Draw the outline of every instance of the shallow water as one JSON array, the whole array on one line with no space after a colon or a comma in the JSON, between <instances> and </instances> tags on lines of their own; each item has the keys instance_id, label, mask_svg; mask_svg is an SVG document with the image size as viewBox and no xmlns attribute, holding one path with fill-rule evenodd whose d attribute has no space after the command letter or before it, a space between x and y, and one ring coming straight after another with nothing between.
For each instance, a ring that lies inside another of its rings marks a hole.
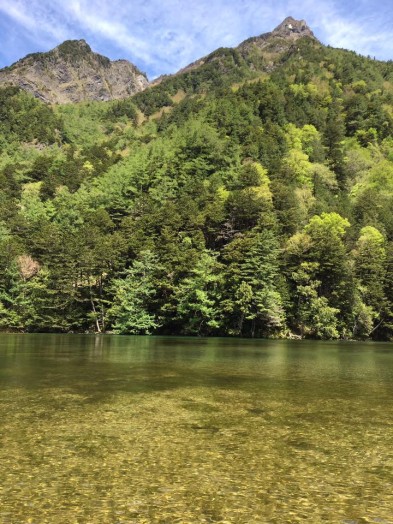
<instances>
[{"instance_id":1,"label":"shallow water","mask_svg":"<svg viewBox=\"0 0 393 524\"><path fill-rule=\"evenodd\" d=\"M393 346L387 344L280 341L57 335L1 335L0 342L0 524L143 523L313 523L393 523Z\"/></svg>"}]
</instances>

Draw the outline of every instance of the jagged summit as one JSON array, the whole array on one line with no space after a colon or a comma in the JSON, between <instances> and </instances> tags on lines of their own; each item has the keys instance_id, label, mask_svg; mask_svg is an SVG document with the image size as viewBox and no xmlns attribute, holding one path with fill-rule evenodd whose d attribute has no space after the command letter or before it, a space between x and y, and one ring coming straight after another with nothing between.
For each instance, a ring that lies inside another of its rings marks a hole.
<instances>
[{"instance_id":1,"label":"jagged summit","mask_svg":"<svg viewBox=\"0 0 393 524\"><path fill-rule=\"evenodd\" d=\"M18 86L44 101L51 103L62 103L77 102L85 100L108 100L125 98L138 92L147 87L148 81L145 75L139 71L137 67L126 60L120 60L112 61L108 58L92 51L91 46L83 39L78 40L67 40L48 52L30 54L8 67L0 70L0 85L14 85Z\"/></svg>"},{"instance_id":2,"label":"jagged summit","mask_svg":"<svg viewBox=\"0 0 393 524\"><path fill-rule=\"evenodd\" d=\"M86 48L89 52L92 52L91 48L85 39L78 39L80 40L73 39L75 40L70 39L72 40L67 40L65 41L57 47L63 47L61 46L68 45L78 47L82 47Z\"/></svg>"},{"instance_id":3,"label":"jagged summit","mask_svg":"<svg viewBox=\"0 0 393 524\"><path fill-rule=\"evenodd\" d=\"M87 54L94 53L89 45L83 38L79 40L66 40L54 49L58 51L58 52L64 54L64 55L71 54L78 52L82 54Z\"/></svg>"},{"instance_id":4,"label":"jagged summit","mask_svg":"<svg viewBox=\"0 0 393 524\"><path fill-rule=\"evenodd\" d=\"M315 37L312 31L308 26L305 20L297 20L290 16L289 16L274 29L271 34L273 36L278 36L295 40L299 38L307 36L312 38L316 38Z\"/></svg>"},{"instance_id":5,"label":"jagged summit","mask_svg":"<svg viewBox=\"0 0 393 524\"><path fill-rule=\"evenodd\" d=\"M290 16L284 19L273 31L249 38L240 44L237 49L246 60L257 55L264 58L266 66L265 70L270 71L275 68L275 63L279 56L288 51L293 45L297 41L303 38L308 38L318 42L314 34L307 24L305 20L297 20Z\"/></svg>"},{"instance_id":6,"label":"jagged summit","mask_svg":"<svg viewBox=\"0 0 393 524\"><path fill-rule=\"evenodd\" d=\"M317 40L314 34L307 24L305 20L297 20L290 16L284 19L273 31L259 35L261 36L252 37L239 44L238 49L248 48L249 44L256 45L260 48L264 48L272 45L277 47L278 50L283 45L279 44L277 45L277 40L290 44L301 38L308 37Z\"/></svg>"}]
</instances>

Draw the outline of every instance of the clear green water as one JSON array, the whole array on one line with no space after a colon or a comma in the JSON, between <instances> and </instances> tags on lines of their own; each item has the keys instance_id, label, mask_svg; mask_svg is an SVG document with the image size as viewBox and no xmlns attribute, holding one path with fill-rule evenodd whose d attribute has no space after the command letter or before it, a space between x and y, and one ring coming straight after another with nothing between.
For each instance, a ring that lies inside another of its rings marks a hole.
<instances>
[{"instance_id":1,"label":"clear green water","mask_svg":"<svg viewBox=\"0 0 393 524\"><path fill-rule=\"evenodd\" d=\"M167 338L25 335L0 335L0 523L70 524L75 523L299 523L393 523L393 346L368 343L333 343Z\"/></svg>"}]
</instances>

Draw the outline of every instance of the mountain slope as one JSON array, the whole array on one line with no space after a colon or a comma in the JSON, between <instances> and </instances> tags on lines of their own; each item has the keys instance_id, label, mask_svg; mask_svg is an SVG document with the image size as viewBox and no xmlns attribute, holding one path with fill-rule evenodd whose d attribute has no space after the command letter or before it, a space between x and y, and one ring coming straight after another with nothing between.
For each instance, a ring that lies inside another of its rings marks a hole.
<instances>
[{"instance_id":1,"label":"mountain slope","mask_svg":"<svg viewBox=\"0 0 393 524\"><path fill-rule=\"evenodd\" d=\"M231 88L236 89L245 83L268 79L274 77L277 81L281 77L292 78L293 84L306 84L315 80L316 84L315 89L326 94L332 82L347 84L359 81L366 81L370 93L376 89L391 89L384 81L392 80L393 72L392 63L368 59L348 50L331 48L322 44L315 36L305 21L288 17L271 32L247 39L235 48L220 48L180 70L176 74L163 76L152 82L147 89L135 96L133 100L145 115L157 114L163 107L173 106L176 99L185 95L210 94L214 91Z\"/></svg>"},{"instance_id":2,"label":"mountain slope","mask_svg":"<svg viewBox=\"0 0 393 524\"><path fill-rule=\"evenodd\" d=\"M248 40L235 49L218 49L205 62L124 100L50 106L13 86L0 91L0 329L28 331L114 331L120 333L137 333L259 336L263 337L364 338L393 339L393 63L371 60L349 51L327 48L317 41L302 21L285 20L273 33Z\"/></svg>"},{"instance_id":3,"label":"mountain slope","mask_svg":"<svg viewBox=\"0 0 393 524\"><path fill-rule=\"evenodd\" d=\"M92 51L88 44L83 40L70 40L64 42L53 50L45 53L35 53L27 56L9 67L0 70L0 85L11 85L18 86L31 93L37 98L50 103L60 103L79 102L85 100L108 100L125 98L142 90L148 85L148 79L133 64L125 60L111 61L107 58Z\"/></svg>"},{"instance_id":4,"label":"mountain slope","mask_svg":"<svg viewBox=\"0 0 393 524\"><path fill-rule=\"evenodd\" d=\"M192 76L207 76L217 74L241 78L252 77L255 72L269 71L283 54L291 49L296 41L304 38L308 38L318 43L312 31L304 20L296 20L292 17L288 17L272 31L246 40L234 48L219 48L208 55L186 66L173 75L164 75L153 81L151 85L157 85L165 81L169 81L175 77L183 77L192 73Z\"/></svg>"}]
</instances>

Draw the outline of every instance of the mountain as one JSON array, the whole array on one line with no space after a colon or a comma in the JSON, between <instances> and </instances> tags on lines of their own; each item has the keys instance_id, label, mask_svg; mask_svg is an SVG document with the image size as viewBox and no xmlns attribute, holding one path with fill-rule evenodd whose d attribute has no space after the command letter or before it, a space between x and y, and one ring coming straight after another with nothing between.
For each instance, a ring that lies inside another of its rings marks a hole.
<instances>
[{"instance_id":1,"label":"mountain","mask_svg":"<svg viewBox=\"0 0 393 524\"><path fill-rule=\"evenodd\" d=\"M363 95L363 104L367 106L374 90L383 89L383 98L389 96L389 86L383 81L391 79L392 62L373 60L344 49L336 49L324 45L317 39L305 20L297 20L292 17L287 17L273 31L249 38L233 48L219 48L208 55L190 64L172 75L164 75L156 79L143 91L134 96L133 100L139 109L147 116L156 115L174 105L185 96L206 95L225 89L236 89L248 83L262 81L275 78L275 85L283 77L291 78L295 89L303 90L303 85L313 84L313 88L322 93L329 91L334 83L355 84L355 94ZM367 83L364 93L356 93L363 90L356 82ZM284 109L279 105L274 109L280 112ZM355 112L355 101L349 113ZM302 96L308 98L309 94L304 92ZM290 111L295 111L296 101ZM348 100L352 92L349 88ZM337 84L337 92L341 89Z\"/></svg>"},{"instance_id":2,"label":"mountain","mask_svg":"<svg viewBox=\"0 0 393 524\"><path fill-rule=\"evenodd\" d=\"M98 100L102 101L125 98L142 90L149 84L145 75L135 66L127 60L120 60L112 61L101 55L93 52L88 44L83 40L68 40L49 52L30 54L10 66L0 70L0 85L11 85L18 86L45 102L61 104L86 100Z\"/></svg>"},{"instance_id":3,"label":"mountain","mask_svg":"<svg viewBox=\"0 0 393 524\"><path fill-rule=\"evenodd\" d=\"M140 334L180 334L232 336L393 339L393 62L379 61L321 44L304 21L288 18L273 31L247 40L234 49L222 48L173 75L126 99L84 104L47 104L16 86L0 87L0 330L29 331L89 331ZM69 44L67 61L96 65L85 43ZM44 56L48 71L57 61Z\"/></svg>"},{"instance_id":4,"label":"mountain","mask_svg":"<svg viewBox=\"0 0 393 524\"><path fill-rule=\"evenodd\" d=\"M219 48L203 58L199 59L183 68L173 75L163 75L151 83L156 86L165 80L201 69L214 69L221 74L227 75L237 70L237 74L243 76L252 76L255 71L268 71L273 69L274 65L283 54L292 48L298 39L307 38L319 43L312 31L304 20L297 20L292 17L288 17L272 31L255 37L249 38L234 48ZM228 62L228 57L232 58Z\"/></svg>"},{"instance_id":5,"label":"mountain","mask_svg":"<svg viewBox=\"0 0 393 524\"><path fill-rule=\"evenodd\" d=\"M174 92L180 89L196 91L214 86L230 85L232 83L254 78L264 72L271 72L284 54L293 49L299 39L309 39L319 43L305 21L288 17L271 32L247 39L235 48L220 48L171 75L163 75L150 84L145 75L138 70L136 66L125 60L111 61L107 58L94 52L84 40L67 40L48 53L35 53L28 55L9 67L0 70L0 85L11 85L19 87L45 102L61 104L86 100L103 101L126 98L144 90L148 87L157 86L163 82ZM169 100L161 97L161 106Z\"/></svg>"},{"instance_id":6,"label":"mountain","mask_svg":"<svg viewBox=\"0 0 393 524\"><path fill-rule=\"evenodd\" d=\"M312 31L304 20L296 20L292 17L288 17L271 32L265 33L259 36L250 38L241 43L237 48L245 59L249 58L257 50L264 53L266 58L273 55L277 56L287 51L301 38L308 38L318 42Z\"/></svg>"}]
</instances>

